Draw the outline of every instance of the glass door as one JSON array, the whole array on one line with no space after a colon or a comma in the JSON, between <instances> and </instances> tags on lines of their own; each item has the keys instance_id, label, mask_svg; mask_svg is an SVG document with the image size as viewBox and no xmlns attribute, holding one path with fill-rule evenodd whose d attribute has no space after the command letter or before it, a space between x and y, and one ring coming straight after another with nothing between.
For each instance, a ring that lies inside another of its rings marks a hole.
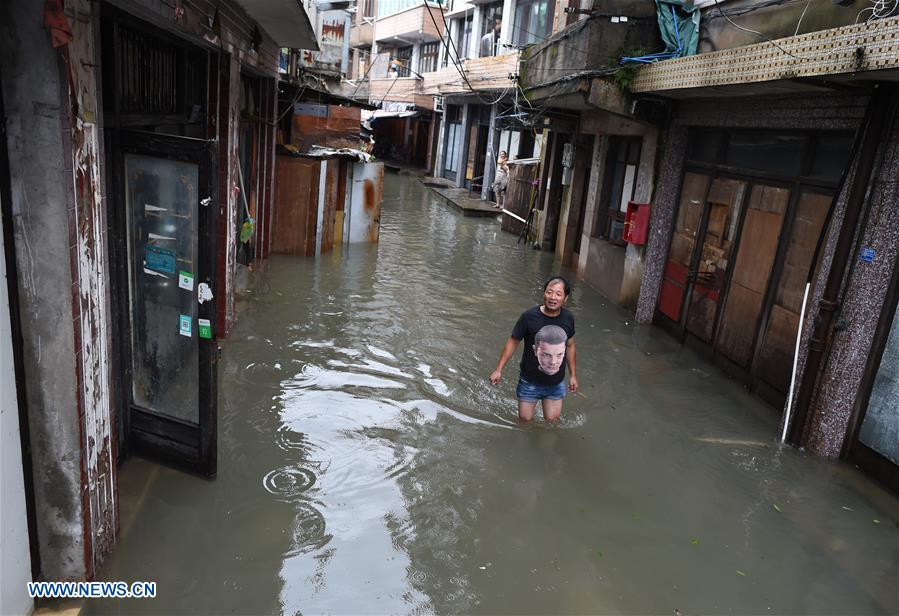
<instances>
[{"instance_id":1,"label":"glass door","mask_svg":"<svg viewBox=\"0 0 899 616\"><path fill-rule=\"evenodd\" d=\"M123 132L119 149L121 204L125 212L127 279L127 306L121 306L130 341L123 387L131 393L127 417L127 439L129 448L206 475L216 474L216 362L217 358L214 275L216 206L212 142L147 133Z\"/></svg>"},{"instance_id":2,"label":"glass door","mask_svg":"<svg viewBox=\"0 0 899 616\"><path fill-rule=\"evenodd\" d=\"M687 172L684 177L676 225L671 240L662 283L658 307L660 313L675 323L680 323L684 297L688 286L687 279L693 257L704 209L703 204L709 187L710 177L704 174Z\"/></svg>"},{"instance_id":3,"label":"glass door","mask_svg":"<svg viewBox=\"0 0 899 616\"><path fill-rule=\"evenodd\" d=\"M780 405L781 399L786 397L792 372L792 363L806 280L816 281L821 256L817 256L819 242L827 235L827 223L834 193L817 190L801 189L791 224L784 240L787 244L780 275L772 280L773 299L766 319L762 321L761 336L758 340L754 370L755 377L778 394L776 402ZM813 296L814 282L808 297Z\"/></svg>"},{"instance_id":4,"label":"glass door","mask_svg":"<svg viewBox=\"0 0 899 616\"><path fill-rule=\"evenodd\" d=\"M890 461L895 465L899 465L899 401L899 321L894 316L887 342L876 373L866 413L858 435L858 441Z\"/></svg>"},{"instance_id":5,"label":"glass door","mask_svg":"<svg viewBox=\"0 0 899 616\"><path fill-rule=\"evenodd\" d=\"M784 220L790 200L791 192L789 188L756 183L751 189L733 271L715 344L717 351L744 370L749 369L756 341L756 336L765 304L769 283L774 265Z\"/></svg>"},{"instance_id":6,"label":"glass door","mask_svg":"<svg viewBox=\"0 0 899 616\"><path fill-rule=\"evenodd\" d=\"M702 222L694 255L687 277L688 287L685 312L685 329L707 344L711 342L717 320L721 295L724 286L737 233L741 209L748 183L740 180L718 177L712 182L706 199Z\"/></svg>"},{"instance_id":7,"label":"glass door","mask_svg":"<svg viewBox=\"0 0 899 616\"><path fill-rule=\"evenodd\" d=\"M899 406L896 401L899 397L899 317L899 266L893 272L893 280L871 348L868 366L864 374L856 409L852 419L847 449L849 459L877 477L895 492L899 492Z\"/></svg>"}]
</instances>

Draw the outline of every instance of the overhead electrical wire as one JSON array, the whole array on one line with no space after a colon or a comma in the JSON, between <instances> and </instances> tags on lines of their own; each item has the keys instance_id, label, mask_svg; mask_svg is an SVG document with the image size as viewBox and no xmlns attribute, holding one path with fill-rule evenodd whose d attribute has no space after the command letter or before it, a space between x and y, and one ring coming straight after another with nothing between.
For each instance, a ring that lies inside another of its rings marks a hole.
<instances>
[{"instance_id":1,"label":"overhead electrical wire","mask_svg":"<svg viewBox=\"0 0 899 616\"><path fill-rule=\"evenodd\" d=\"M722 11L718 0L713 0L716 8L721 16L730 24L740 30L757 35L773 45L785 54L800 60L805 60L805 59L790 52L761 32L744 27L737 24L726 15Z\"/></svg>"},{"instance_id":2,"label":"overhead electrical wire","mask_svg":"<svg viewBox=\"0 0 899 616\"><path fill-rule=\"evenodd\" d=\"M856 18L855 22L857 24L862 14L871 10L871 14L866 21L885 18L893 14L899 7L899 0L893 0L891 3L890 0L872 0L873 6L861 10Z\"/></svg>"}]
</instances>

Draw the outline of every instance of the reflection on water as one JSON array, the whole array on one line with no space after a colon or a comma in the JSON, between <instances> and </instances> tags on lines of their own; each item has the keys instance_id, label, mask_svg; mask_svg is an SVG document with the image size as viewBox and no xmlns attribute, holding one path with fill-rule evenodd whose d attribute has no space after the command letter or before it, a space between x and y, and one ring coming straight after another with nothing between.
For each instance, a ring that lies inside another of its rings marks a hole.
<instances>
[{"instance_id":1,"label":"reflection on water","mask_svg":"<svg viewBox=\"0 0 899 616\"><path fill-rule=\"evenodd\" d=\"M273 258L249 298L242 302L239 324L227 342L220 374L219 477L209 483L139 460L128 461L121 472L122 540L103 578L156 580L160 596L152 602L94 601L86 613L674 613L896 613L896 582L899 560L896 501L845 466L827 463L775 445L777 415L662 334L635 326L630 315L579 284L570 302L578 320L580 392L567 398L561 424L518 426L514 397L516 362L510 362L499 387L486 383L503 343L520 311L539 298L538 286L553 269L552 256L517 245L491 221L465 219L433 200L422 186L408 178L388 176L380 246L362 246L318 259Z\"/></svg>"}]
</instances>

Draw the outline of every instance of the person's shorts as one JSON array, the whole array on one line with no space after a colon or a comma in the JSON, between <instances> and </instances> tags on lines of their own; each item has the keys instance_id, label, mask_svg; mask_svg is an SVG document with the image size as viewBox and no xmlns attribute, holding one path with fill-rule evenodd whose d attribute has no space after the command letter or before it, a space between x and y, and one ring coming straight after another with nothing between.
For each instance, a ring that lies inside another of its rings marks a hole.
<instances>
[{"instance_id":1,"label":"person's shorts","mask_svg":"<svg viewBox=\"0 0 899 616\"><path fill-rule=\"evenodd\" d=\"M544 385L534 384L527 381L520 377L516 390L517 399L524 402L536 402L543 399L556 400L560 400L564 398L566 394L566 387L564 379L555 385Z\"/></svg>"}]
</instances>

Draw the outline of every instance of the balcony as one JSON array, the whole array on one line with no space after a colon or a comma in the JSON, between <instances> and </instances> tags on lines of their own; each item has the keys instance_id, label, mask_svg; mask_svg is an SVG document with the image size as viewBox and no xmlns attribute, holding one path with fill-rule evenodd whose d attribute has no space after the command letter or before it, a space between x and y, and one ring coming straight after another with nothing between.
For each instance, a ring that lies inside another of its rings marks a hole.
<instances>
[{"instance_id":1,"label":"balcony","mask_svg":"<svg viewBox=\"0 0 899 616\"><path fill-rule=\"evenodd\" d=\"M853 88L877 79L894 80L899 76L899 56L896 52L896 33L899 28L899 16L819 31L784 37L773 41L668 60L641 68L630 87L634 93L653 93L670 97L689 98L709 96L760 94L784 94L821 91L826 77L828 88ZM865 51L860 57L856 52L859 48Z\"/></svg>"},{"instance_id":2,"label":"balcony","mask_svg":"<svg viewBox=\"0 0 899 616\"><path fill-rule=\"evenodd\" d=\"M646 2L644 8L623 24L601 19L582 20L556 33L550 38L523 51L520 64L521 86L532 104L551 100L554 107L576 110L603 109L617 113L627 113L628 99L611 76L619 67L618 59L626 50L657 49L662 46L654 16L655 6Z\"/></svg>"},{"instance_id":3,"label":"balcony","mask_svg":"<svg viewBox=\"0 0 899 616\"><path fill-rule=\"evenodd\" d=\"M461 62L462 68L466 75L468 82L466 83L455 66L451 65L436 71L423 74L422 93L430 95L462 94L473 91L489 91L503 90L514 86L516 82L509 78L518 73L520 52L516 51L512 53L489 57L465 59Z\"/></svg>"},{"instance_id":4,"label":"balcony","mask_svg":"<svg viewBox=\"0 0 899 616\"><path fill-rule=\"evenodd\" d=\"M371 79L369 83L369 99L372 104L377 104L383 101L398 102L410 104L424 108L433 108L433 96L424 94L421 87L421 79L414 77L402 78Z\"/></svg>"},{"instance_id":5,"label":"balcony","mask_svg":"<svg viewBox=\"0 0 899 616\"><path fill-rule=\"evenodd\" d=\"M443 25L440 15L441 8L432 6L429 10L433 12L433 21L428 12L428 8L424 4L384 17L379 17L375 23L374 34L374 40L378 42L393 42L400 41L406 44L441 40Z\"/></svg>"},{"instance_id":6,"label":"balcony","mask_svg":"<svg viewBox=\"0 0 899 616\"><path fill-rule=\"evenodd\" d=\"M350 33L350 46L353 48L368 48L372 46L373 42L373 24L363 22L359 24L353 24Z\"/></svg>"}]
</instances>

